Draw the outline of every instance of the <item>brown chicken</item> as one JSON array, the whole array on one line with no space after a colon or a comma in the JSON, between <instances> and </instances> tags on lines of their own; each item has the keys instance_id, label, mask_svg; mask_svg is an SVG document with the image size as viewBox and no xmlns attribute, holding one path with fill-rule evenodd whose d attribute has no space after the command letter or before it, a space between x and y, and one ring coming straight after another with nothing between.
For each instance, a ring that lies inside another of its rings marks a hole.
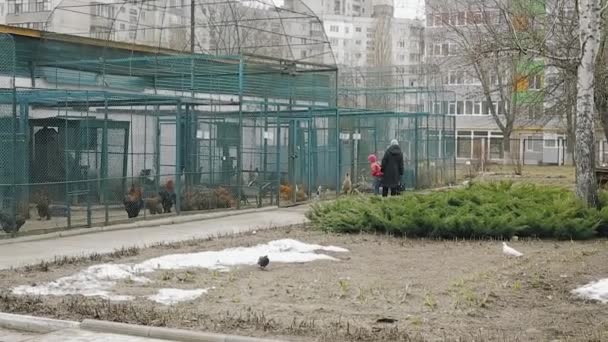
<instances>
[{"instance_id":1,"label":"brown chicken","mask_svg":"<svg viewBox=\"0 0 608 342\"><path fill-rule=\"evenodd\" d=\"M144 208L144 203L141 188L135 187L135 185L132 185L127 196L126 195L123 201L124 206L129 218L134 218L138 216L142 208Z\"/></svg>"},{"instance_id":2,"label":"brown chicken","mask_svg":"<svg viewBox=\"0 0 608 342\"><path fill-rule=\"evenodd\" d=\"M39 216L39 220L44 220L42 219L51 220L50 201L48 194L45 192L40 192L35 196L35 200L37 211Z\"/></svg>"}]
</instances>

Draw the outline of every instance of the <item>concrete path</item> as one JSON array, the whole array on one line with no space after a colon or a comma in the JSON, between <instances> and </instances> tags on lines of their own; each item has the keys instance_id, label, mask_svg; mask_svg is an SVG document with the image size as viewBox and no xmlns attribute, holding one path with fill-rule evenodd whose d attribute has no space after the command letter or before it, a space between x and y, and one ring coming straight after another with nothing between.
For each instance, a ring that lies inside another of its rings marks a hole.
<instances>
[{"instance_id":1,"label":"concrete path","mask_svg":"<svg viewBox=\"0 0 608 342\"><path fill-rule=\"evenodd\" d=\"M4 269L36 263L45 260L50 260L57 256L77 256L95 253L106 253L122 247L136 246L141 247L162 242L172 242L248 231L281 226L305 223L306 206L297 207L253 212L221 218L211 219L201 221L150 227L135 228L126 230L104 231L89 234L34 241L19 242L0 246L0 269Z\"/></svg>"},{"instance_id":2,"label":"concrete path","mask_svg":"<svg viewBox=\"0 0 608 342\"><path fill-rule=\"evenodd\" d=\"M20 340L20 342L167 342L167 340L162 340L140 337L92 332L78 329L68 329L28 338L30 339Z\"/></svg>"},{"instance_id":3,"label":"concrete path","mask_svg":"<svg viewBox=\"0 0 608 342\"><path fill-rule=\"evenodd\" d=\"M0 329L0 342L20 342L31 341L31 339L39 335L34 333L22 332L4 329Z\"/></svg>"}]
</instances>

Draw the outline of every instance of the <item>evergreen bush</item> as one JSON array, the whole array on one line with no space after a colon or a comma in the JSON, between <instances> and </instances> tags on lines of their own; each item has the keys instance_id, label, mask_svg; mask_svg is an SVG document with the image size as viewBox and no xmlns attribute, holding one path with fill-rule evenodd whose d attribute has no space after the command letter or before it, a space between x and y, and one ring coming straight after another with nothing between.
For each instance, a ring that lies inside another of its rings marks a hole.
<instances>
[{"instance_id":1,"label":"evergreen bush","mask_svg":"<svg viewBox=\"0 0 608 342\"><path fill-rule=\"evenodd\" d=\"M527 184L514 184L509 182L472 184L468 187L444 192L434 192L427 194L410 193L405 195L386 199L364 196L343 197L335 201L313 205L307 215L315 227L327 231L342 233L371 232L389 233L411 237L446 238L490 238L507 239L513 236L564 239L588 239L608 233L608 195L601 193L602 209L588 208L579 201L571 191L556 187Z\"/></svg>"}]
</instances>

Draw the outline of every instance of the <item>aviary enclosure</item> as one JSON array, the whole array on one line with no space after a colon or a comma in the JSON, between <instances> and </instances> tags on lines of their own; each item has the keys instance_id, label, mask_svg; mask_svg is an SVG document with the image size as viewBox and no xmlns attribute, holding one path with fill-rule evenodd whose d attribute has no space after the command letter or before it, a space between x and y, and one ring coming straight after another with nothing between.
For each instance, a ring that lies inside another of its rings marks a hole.
<instances>
[{"instance_id":1,"label":"aviary enclosure","mask_svg":"<svg viewBox=\"0 0 608 342\"><path fill-rule=\"evenodd\" d=\"M286 1L279 6L262 1L215 2L195 0L176 5L167 1L118 1L84 5L79 1L63 0L46 24L45 32L0 26L0 132L2 139L0 173L0 224L9 233L101 225L158 214L166 215L221 208L256 207L306 201L318 191L337 193L346 170L358 175L363 154L381 152L386 142L397 136L417 156L408 166L407 184L412 188L435 185L418 181L431 171L435 183L449 183L453 157L448 152L453 141L453 120L431 110L440 92L408 87L418 105L411 113L401 108L378 108L373 104L348 106L342 100L346 94L370 92L343 86L320 20L298 1ZM388 116L395 120L397 130L377 127Z\"/></svg>"}]
</instances>

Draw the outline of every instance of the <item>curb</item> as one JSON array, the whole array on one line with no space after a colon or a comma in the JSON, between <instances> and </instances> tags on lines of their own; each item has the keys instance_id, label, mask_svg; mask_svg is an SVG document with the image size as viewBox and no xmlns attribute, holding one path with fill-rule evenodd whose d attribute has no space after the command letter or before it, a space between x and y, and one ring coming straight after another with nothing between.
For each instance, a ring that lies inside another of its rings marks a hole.
<instances>
[{"instance_id":1,"label":"curb","mask_svg":"<svg viewBox=\"0 0 608 342\"><path fill-rule=\"evenodd\" d=\"M71 321L56 320L52 319L38 317L17 315L5 313L0 313L0 328L21 331L44 334L60 330L79 328L80 323Z\"/></svg>"},{"instance_id":2,"label":"curb","mask_svg":"<svg viewBox=\"0 0 608 342\"><path fill-rule=\"evenodd\" d=\"M245 214L272 211L280 208L274 206L262 208L223 211L222 212L202 214L195 214L171 217L154 220L144 220L131 223L111 225L107 226L69 230L45 234L35 235L11 239L11 238L0 240L0 246L18 243L37 241L96 233L110 231L126 230L130 229L139 228L156 227L166 225L177 224L214 219L241 215Z\"/></svg>"},{"instance_id":3,"label":"curb","mask_svg":"<svg viewBox=\"0 0 608 342\"><path fill-rule=\"evenodd\" d=\"M146 337L150 338L181 342L282 342L279 340L274 340L230 335L210 333L166 328L152 327L110 322L85 319L80 325L81 329L95 332L142 337Z\"/></svg>"}]
</instances>

